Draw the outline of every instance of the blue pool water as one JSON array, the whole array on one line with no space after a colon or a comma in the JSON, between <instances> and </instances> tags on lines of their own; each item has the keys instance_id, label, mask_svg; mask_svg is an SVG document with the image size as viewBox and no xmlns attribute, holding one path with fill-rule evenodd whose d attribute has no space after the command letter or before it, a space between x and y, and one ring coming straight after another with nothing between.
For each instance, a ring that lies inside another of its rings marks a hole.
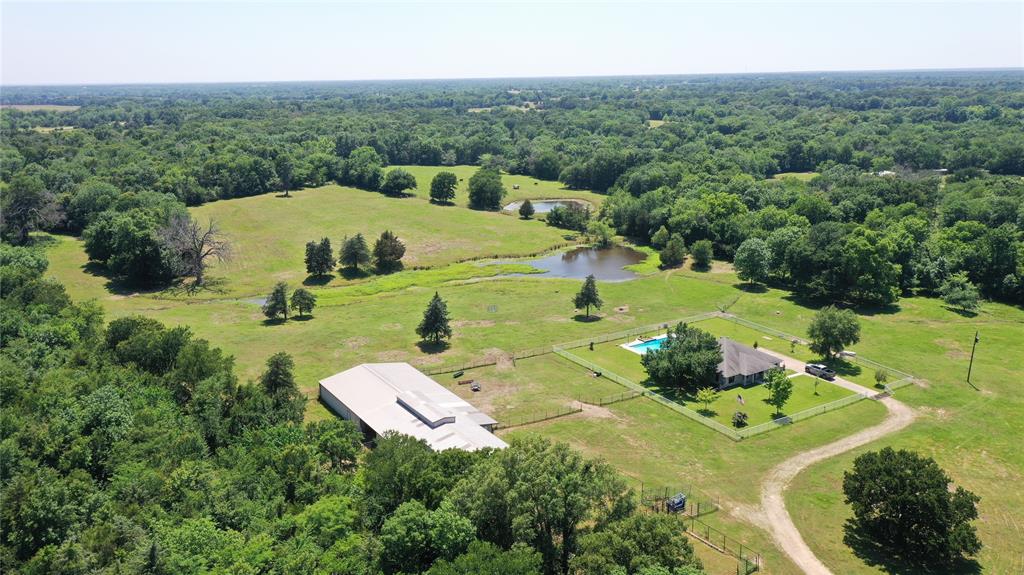
<instances>
[{"instance_id":1,"label":"blue pool water","mask_svg":"<svg viewBox=\"0 0 1024 575\"><path fill-rule=\"evenodd\" d=\"M637 343L629 346L630 349L643 353L653 349L660 349L666 338L667 337L663 336L643 342Z\"/></svg>"}]
</instances>

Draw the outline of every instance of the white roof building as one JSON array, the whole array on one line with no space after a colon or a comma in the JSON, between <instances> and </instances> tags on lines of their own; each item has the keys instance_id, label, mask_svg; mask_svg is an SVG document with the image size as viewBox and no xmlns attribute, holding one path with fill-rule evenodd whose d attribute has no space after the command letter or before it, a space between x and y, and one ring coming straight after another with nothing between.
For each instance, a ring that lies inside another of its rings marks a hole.
<instances>
[{"instance_id":1,"label":"white roof building","mask_svg":"<svg viewBox=\"0 0 1024 575\"><path fill-rule=\"evenodd\" d=\"M487 447L504 448L508 445L491 432L496 421L407 363L378 363L360 365L319 381L319 393L321 400L339 415L356 423L363 430L378 434L393 431L424 440L436 451L454 448L471 451Z\"/></svg>"}]
</instances>

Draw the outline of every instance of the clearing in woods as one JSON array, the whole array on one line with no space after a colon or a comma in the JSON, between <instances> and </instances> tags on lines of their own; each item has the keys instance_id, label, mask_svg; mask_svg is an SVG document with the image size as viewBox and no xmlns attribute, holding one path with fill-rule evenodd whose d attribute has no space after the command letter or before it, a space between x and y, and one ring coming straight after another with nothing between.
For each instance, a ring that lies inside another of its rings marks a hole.
<instances>
[{"instance_id":1,"label":"clearing in woods","mask_svg":"<svg viewBox=\"0 0 1024 575\"><path fill-rule=\"evenodd\" d=\"M138 293L111 282L86 263L79 240L58 237L50 249L50 274L64 282L72 298L98 300L111 318L138 312L172 325L189 325L196 335L234 355L240 378L256 378L270 354L286 350L295 357L297 381L314 398L318 379L365 361L406 361L422 366L471 361L485 354L542 346L654 323L726 306L737 315L792 334L803 334L815 311L779 289L749 294L726 267L713 274L684 269L661 272L648 267L644 278L598 285L605 304L594 322L575 321L571 300L580 282L532 277L486 278L474 262L452 266L457 259L539 251L566 241L561 230L506 215L431 205L421 197L390 198L371 192L328 186L294 192L291 199L266 196L217 202L192 210L200 219L213 214L236 243L240 258L214 272L218 286L192 299L175 292ZM904 368L925 380L921 385L900 390L897 397L920 414L911 425L878 441L815 464L796 475L784 495L794 521L812 551L837 573L875 573L888 568L842 543L842 523L848 511L837 488L854 455L884 445L911 448L936 458L955 481L981 496L979 534L985 546L977 563L990 572L1020 572L1020 521L1005 510L1024 508L1024 491L1005 488L1023 482L1024 456L1018 446L1024 403L1016 387L1024 375L1024 362L1006 360L1020 356L1024 309L986 302L976 317L967 318L950 311L937 299L914 297L886 310L861 310L862 340L855 348L870 358ZM599 417L584 413L500 432L504 435L536 433L569 442L586 453L606 458L638 485L676 487L690 484L722 499L723 508L705 519L765 555L767 573L792 573L798 570L773 544L771 536L740 515L728 512L729 505L759 506L762 482L778 463L881 422L887 415L881 403L866 400L829 414L737 443L640 397L606 406ZM267 325L253 296L265 295L277 280L288 280L294 289L304 280L303 243L328 235L336 245L343 235L363 231L370 240L389 226L408 242L408 264L438 266L432 270L407 270L381 278L353 281L334 278L329 286L313 288L322 302L309 320ZM615 392L576 366L544 356L480 374L485 385L479 400L498 414L512 414L570 403L581 391ZM433 291L442 293L457 323L450 347L434 354L420 351L414 330ZM963 383L967 361L949 350L969 345L977 328L982 334L972 378L981 392ZM555 184L536 193L521 186L522 197L575 197ZM804 360L785 343L760 339L758 344ZM424 194L437 167L416 174ZM873 372L844 374L846 378L873 385ZM310 418L328 417L325 408L312 401L308 410ZM729 337L751 344L750 334L734 332Z\"/></svg>"}]
</instances>

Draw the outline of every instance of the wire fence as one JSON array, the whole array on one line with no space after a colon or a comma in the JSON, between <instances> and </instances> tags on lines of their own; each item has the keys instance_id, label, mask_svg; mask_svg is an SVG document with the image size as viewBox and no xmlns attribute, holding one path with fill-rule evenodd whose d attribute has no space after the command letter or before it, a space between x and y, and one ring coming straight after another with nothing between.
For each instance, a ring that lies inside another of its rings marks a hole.
<instances>
[{"instance_id":1,"label":"wire fence","mask_svg":"<svg viewBox=\"0 0 1024 575\"><path fill-rule=\"evenodd\" d=\"M510 360L514 364L515 361L551 353L553 350L552 346L542 346L533 348L515 351L509 354L503 356L499 356L492 355L458 363L447 364L435 366L425 366L420 371L427 375L438 375L448 373L454 373L484 367L494 366L504 359Z\"/></svg>"},{"instance_id":2,"label":"wire fence","mask_svg":"<svg viewBox=\"0 0 1024 575\"><path fill-rule=\"evenodd\" d=\"M665 330L680 323L692 323L720 316L721 312L707 312L672 321L650 324L612 333L596 335L592 337L576 340L555 345L554 348L565 350L596 344L632 337L655 331Z\"/></svg>"},{"instance_id":3,"label":"wire fence","mask_svg":"<svg viewBox=\"0 0 1024 575\"><path fill-rule=\"evenodd\" d=\"M580 402L574 402L574 405L568 407L548 409L515 416L511 416L495 424L494 430L512 428L550 420L582 412L582 406Z\"/></svg>"},{"instance_id":4,"label":"wire fence","mask_svg":"<svg viewBox=\"0 0 1024 575\"><path fill-rule=\"evenodd\" d=\"M721 313L719 317L755 330L789 341L796 341L797 344L804 345L808 345L809 342L797 336L766 326L745 319L729 313Z\"/></svg>"},{"instance_id":5,"label":"wire fence","mask_svg":"<svg viewBox=\"0 0 1024 575\"><path fill-rule=\"evenodd\" d=\"M793 423L802 420L831 411L842 408L865 399L873 398L873 396L856 393L825 404L820 405L764 423L755 426L737 429L737 434L743 439L764 433Z\"/></svg>"},{"instance_id":6,"label":"wire fence","mask_svg":"<svg viewBox=\"0 0 1024 575\"><path fill-rule=\"evenodd\" d=\"M556 346L555 353L604 377L642 395L650 398L662 405L672 410L731 438L736 441L742 440L742 436L734 430L712 419L705 417L694 411L662 395L626 378L612 372L605 370L600 366Z\"/></svg>"},{"instance_id":7,"label":"wire fence","mask_svg":"<svg viewBox=\"0 0 1024 575\"><path fill-rule=\"evenodd\" d=\"M641 483L640 498L641 505L657 512L668 512L667 501L678 494L684 494L686 498L686 506L685 513L694 516L702 516L717 511L721 507L719 498L710 496L693 488L692 484L686 487L652 487Z\"/></svg>"},{"instance_id":8,"label":"wire fence","mask_svg":"<svg viewBox=\"0 0 1024 575\"><path fill-rule=\"evenodd\" d=\"M579 401L586 404L598 406L604 406L639 397L643 397L644 393L637 390L630 390L615 394L594 398L585 398L581 397Z\"/></svg>"},{"instance_id":9,"label":"wire fence","mask_svg":"<svg viewBox=\"0 0 1024 575\"><path fill-rule=\"evenodd\" d=\"M716 528L709 525L696 516L684 515L683 520L689 533L706 544L719 551L735 558L739 561L740 572L746 575L760 570L763 563L761 554Z\"/></svg>"},{"instance_id":10,"label":"wire fence","mask_svg":"<svg viewBox=\"0 0 1024 575\"><path fill-rule=\"evenodd\" d=\"M640 494L641 505L655 513L672 513L667 502L678 494L684 494L686 498L686 508L676 511L681 516L685 529L689 534L717 551L734 557L738 562L738 572L747 575L761 569L763 562L761 554L740 541L699 519L720 509L720 501L692 488L692 486L681 488L658 487L652 488L642 484Z\"/></svg>"}]
</instances>

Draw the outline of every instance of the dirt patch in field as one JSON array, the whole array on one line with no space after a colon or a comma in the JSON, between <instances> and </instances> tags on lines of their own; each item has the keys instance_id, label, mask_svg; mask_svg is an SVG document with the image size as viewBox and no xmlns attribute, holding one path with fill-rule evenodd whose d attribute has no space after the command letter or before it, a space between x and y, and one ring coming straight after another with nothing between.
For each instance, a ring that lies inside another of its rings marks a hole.
<instances>
[{"instance_id":1,"label":"dirt patch in field","mask_svg":"<svg viewBox=\"0 0 1024 575\"><path fill-rule=\"evenodd\" d=\"M631 322L635 319L634 316L628 315L608 315L605 319L612 322L623 323L627 323Z\"/></svg>"},{"instance_id":2,"label":"dirt patch in field","mask_svg":"<svg viewBox=\"0 0 1024 575\"><path fill-rule=\"evenodd\" d=\"M369 343L369 339L365 337L358 336L346 339L342 341L343 346L348 349L357 349L363 347Z\"/></svg>"},{"instance_id":3,"label":"dirt patch in field","mask_svg":"<svg viewBox=\"0 0 1024 575\"><path fill-rule=\"evenodd\" d=\"M945 355L951 359L961 360L969 358L969 353L965 350L963 348L960 343L954 340L946 339L938 339L933 342L947 350Z\"/></svg>"},{"instance_id":4,"label":"dirt patch in field","mask_svg":"<svg viewBox=\"0 0 1024 575\"><path fill-rule=\"evenodd\" d=\"M396 331L402 329L402 324L398 323L387 323L379 325L379 328L383 330L390 331Z\"/></svg>"},{"instance_id":5,"label":"dirt patch in field","mask_svg":"<svg viewBox=\"0 0 1024 575\"><path fill-rule=\"evenodd\" d=\"M732 263L721 261L713 261L710 271L712 273L733 273L735 269Z\"/></svg>"},{"instance_id":6,"label":"dirt patch in field","mask_svg":"<svg viewBox=\"0 0 1024 575\"><path fill-rule=\"evenodd\" d=\"M581 414L583 417L599 419L619 419L613 412L605 407L582 403L581 404L582 410Z\"/></svg>"},{"instance_id":7,"label":"dirt patch in field","mask_svg":"<svg viewBox=\"0 0 1024 575\"><path fill-rule=\"evenodd\" d=\"M407 352L399 350L389 350L391 351L380 352L374 355L378 361L385 362L391 362L406 361L410 355Z\"/></svg>"},{"instance_id":8,"label":"dirt patch in field","mask_svg":"<svg viewBox=\"0 0 1024 575\"><path fill-rule=\"evenodd\" d=\"M495 325L495 322L492 320L458 320L451 323L452 327L458 328L465 327L491 327Z\"/></svg>"},{"instance_id":9,"label":"dirt patch in field","mask_svg":"<svg viewBox=\"0 0 1024 575\"><path fill-rule=\"evenodd\" d=\"M946 421L952 418L952 414L947 410L942 408L920 407L919 411L926 415L934 418L940 421Z\"/></svg>"}]
</instances>

